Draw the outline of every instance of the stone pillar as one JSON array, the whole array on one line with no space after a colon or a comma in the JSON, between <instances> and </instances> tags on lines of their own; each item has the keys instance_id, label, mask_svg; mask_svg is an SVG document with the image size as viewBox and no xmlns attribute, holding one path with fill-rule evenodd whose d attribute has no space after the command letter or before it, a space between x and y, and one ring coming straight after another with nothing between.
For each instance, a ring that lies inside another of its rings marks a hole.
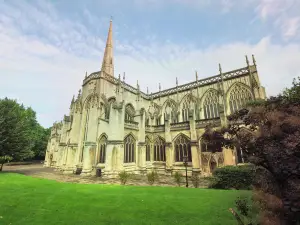
<instances>
[{"instance_id":1,"label":"stone pillar","mask_svg":"<svg viewBox=\"0 0 300 225\"><path fill-rule=\"evenodd\" d=\"M104 172L105 176L111 177L115 177L121 170L123 170L124 147L123 141L117 140L119 141L115 140L113 141L111 140L107 142L106 153L105 165Z\"/></svg>"},{"instance_id":2,"label":"stone pillar","mask_svg":"<svg viewBox=\"0 0 300 225\"><path fill-rule=\"evenodd\" d=\"M92 158L94 158L96 147L96 143L94 142L85 142L85 144L83 152L83 166L81 175L86 176L91 174L93 168L92 167Z\"/></svg>"},{"instance_id":3,"label":"stone pillar","mask_svg":"<svg viewBox=\"0 0 300 225\"><path fill-rule=\"evenodd\" d=\"M172 142L167 142L166 145L166 172L167 174L171 174L172 170L172 167L174 163L173 150Z\"/></svg>"},{"instance_id":4,"label":"stone pillar","mask_svg":"<svg viewBox=\"0 0 300 225\"><path fill-rule=\"evenodd\" d=\"M141 173L144 174L146 171L146 147L144 142L139 142L138 145L138 155L137 160L138 158L137 164Z\"/></svg>"},{"instance_id":5,"label":"stone pillar","mask_svg":"<svg viewBox=\"0 0 300 225\"><path fill-rule=\"evenodd\" d=\"M191 145L192 161L192 172L196 174L199 174L200 172L200 167L198 151L198 143L197 141L193 141L192 143L191 141Z\"/></svg>"},{"instance_id":6,"label":"stone pillar","mask_svg":"<svg viewBox=\"0 0 300 225\"><path fill-rule=\"evenodd\" d=\"M198 145L196 129L195 117L194 110L190 110L189 112L189 116L190 122L189 120L190 125L191 139L191 145L192 163L192 169L193 173L197 173L196 174L200 173L199 157L198 152Z\"/></svg>"}]
</instances>

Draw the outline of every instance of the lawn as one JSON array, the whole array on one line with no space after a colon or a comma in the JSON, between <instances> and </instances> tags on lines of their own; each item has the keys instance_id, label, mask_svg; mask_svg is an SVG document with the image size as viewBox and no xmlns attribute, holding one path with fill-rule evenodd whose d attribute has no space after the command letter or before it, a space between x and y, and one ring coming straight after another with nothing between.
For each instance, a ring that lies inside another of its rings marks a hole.
<instances>
[{"instance_id":1,"label":"lawn","mask_svg":"<svg viewBox=\"0 0 300 225\"><path fill-rule=\"evenodd\" d=\"M175 224L226 225L235 225L236 221L227 209L234 206L234 201L236 197L242 193L249 194L251 193L246 191L224 190L218 190L170 187L149 187L110 185L61 183L54 181L30 177L22 175L9 173L0 173L0 224L7 225L92 225L108 224L115 225L121 224L124 225L160 224L171 225Z\"/></svg>"}]
</instances>

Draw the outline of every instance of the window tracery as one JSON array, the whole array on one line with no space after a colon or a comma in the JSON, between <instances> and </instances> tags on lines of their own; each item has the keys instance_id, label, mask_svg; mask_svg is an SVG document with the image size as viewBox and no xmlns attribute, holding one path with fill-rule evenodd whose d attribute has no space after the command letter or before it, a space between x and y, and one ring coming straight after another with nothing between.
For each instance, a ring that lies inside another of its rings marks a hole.
<instances>
[{"instance_id":1,"label":"window tracery","mask_svg":"<svg viewBox=\"0 0 300 225\"><path fill-rule=\"evenodd\" d=\"M126 121L129 122L133 122L134 120L135 110L131 104L127 104L125 108L125 123Z\"/></svg>"},{"instance_id":2,"label":"window tracery","mask_svg":"<svg viewBox=\"0 0 300 225\"><path fill-rule=\"evenodd\" d=\"M251 100L252 98L250 91L246 88L239 84L236 84L230 92L229 98L229 102L230 112L233 113L243 108L247 102Z\"/></svg>"},{"instance_id":3,"label":"window tracery","mask_svg":"<svg viewBox=\"0 0 300 225\"><path fill-rule=\"evenodd\" d=\"M159 137L155 140L154 145L153 153L154 155L154 161L166 161L165 150L165 141L161 138Z\"/></svg>"},{"instance_id":4,"label":"window tracery","mask_svg":"<svg viewBox=\"0 0 300 225\"><path fill-rule=\"evenodd\" d=\"M130 163L135 162L135 149L136 143L134 142L136 142L132 135L128 135L124 140L124 163Z\"/></svg>"},{"instance_id":5,"label":"window tracery","mask_svg":"<svg viewBox=\"0 0 300 225\"><path fill-rule=\"evenodd\" d=\"M175 147L175 158L176 162L183 162L183 157L186 156L188 157L188 162L191 162L192 160L191 151L191 147L190 140L185 136L181 134L182 135L178 136L174 143Z\"/></svg>"},{"instance_id":6,"label":"window tracery","mask_svg":"<svg viewBox=\"0 0 300 225\"><path fill-rule=\"evenodd\" d=\"M151 161L151 143L149 138L147 136L145 141L146 151L146 161Z\"/></svg>"},{"instance_id":7,"label":"window tracery","mask_svg":"<svg viewBox=\"0 0 300 225\"><path fill-rule=\"evenodd\" d=\"M107 138L104 136L103 135L99 141L99 158L98 162L101 163L105 163L106 155L106 154Z\"/></svg>"},{"instance_id":8,"label":"window tracery","mask_svg":"<svg viewBox=\"0 0 300 225\"><path fill-rule=\"evenodd\" d=\"M205 99L203 103L204 117L205 119L209 119L216 118L220 116L219 111L219 104L218 95L217 91L213 90L211 90L206 94Z\"/></svg>"},{"instance_id":9,"label":"window tracery","mask_svg":"<svg viewBox=\"0 0 300 225\"><path fill-rule=\"evenodd\" d=\"M190 93L188 96L186 96L184 101L182 105L182 121L185 122L189 121L189 111L191 110L195 110L196 101L195 100L194 95L193 97Z\"/></svg>"}]
</instances>

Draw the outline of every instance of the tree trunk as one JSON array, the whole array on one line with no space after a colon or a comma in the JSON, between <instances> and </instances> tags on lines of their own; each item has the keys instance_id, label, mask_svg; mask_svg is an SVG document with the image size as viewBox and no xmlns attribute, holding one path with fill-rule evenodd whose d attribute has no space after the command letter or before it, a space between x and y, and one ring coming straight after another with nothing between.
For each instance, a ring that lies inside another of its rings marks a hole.
<instances>
[{"instance_id":1,"label":"tree trunk","mask_svg":"<svg viewBox=\"0 0 300 225\"><path fill-rule=\"evenodd\" d=\"M234 209L230 208L229 207L229 211L233 214L236 219L238 223L238 225L244 225L244 224L240 217L235 211Z\"/></svg>"},{"instance_id":2,"label":"tree trunk","mask_svg":"<svg viewBox=\"0 0 300 225\"><path fill-rule=\"evenodd\" d=\"M2 171L3 165L4 164L0 164L0 173Z\"/></svg>"}]
</instances>

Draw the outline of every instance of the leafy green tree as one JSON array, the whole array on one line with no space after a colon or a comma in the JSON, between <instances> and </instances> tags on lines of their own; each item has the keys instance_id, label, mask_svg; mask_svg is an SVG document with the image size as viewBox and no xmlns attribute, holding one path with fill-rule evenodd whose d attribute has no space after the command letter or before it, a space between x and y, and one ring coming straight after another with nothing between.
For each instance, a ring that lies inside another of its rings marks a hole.
<instances>
[{"instance_id":1,"label":"leafy green tree","mask_svg":"<svg viewBox=\"0 0 300 225\"><path fill-rule=\"evenodd\" d=\"M9 160L17 161L21 161L34 158L42 158L46 149L47 143L48 138L50 133L50 129L45 129L37 122L36 117L36 113L30 108L26 108L22 105L19 104L14 100L6 98L4 99L0 99L0 156L2 160L1 162L6 162L9 156Z\"/></svg>"}]
</instances>

